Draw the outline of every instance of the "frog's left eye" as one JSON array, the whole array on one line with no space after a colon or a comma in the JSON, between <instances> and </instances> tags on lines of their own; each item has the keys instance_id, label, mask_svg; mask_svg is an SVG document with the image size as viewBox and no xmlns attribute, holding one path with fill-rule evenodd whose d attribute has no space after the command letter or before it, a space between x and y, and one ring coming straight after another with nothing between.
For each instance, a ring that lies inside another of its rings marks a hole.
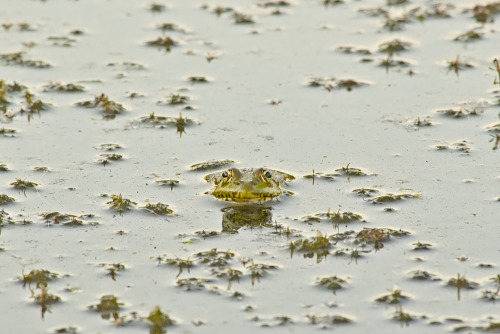
<instances>
[{"instance_id":1,"label":"frog's left eye","mask_svg":"<svg viewBox=\"0 0 500 334\"><path fill-rule=\"evenodd\" d=\"M225 171L222 173L222 177L227 178L228 177L228 173L229 172Z\"/></svg>"},{"instance_id":2,"label":"frog's left eye","mask_svg":"<svg viewBox=\"0 0 500 334\"><path fill-rule=\"evenodd\" d=\"M267 178L271 178L272 176L270 171L266 171L264 174L265 177Z\"/></svg>"}]
</instances>

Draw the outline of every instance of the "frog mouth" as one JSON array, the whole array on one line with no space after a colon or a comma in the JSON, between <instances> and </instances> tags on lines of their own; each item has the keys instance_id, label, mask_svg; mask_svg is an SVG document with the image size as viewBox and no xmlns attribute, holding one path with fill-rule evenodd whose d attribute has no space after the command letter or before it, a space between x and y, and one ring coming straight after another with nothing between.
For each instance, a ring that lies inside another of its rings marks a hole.
<instances>
[{"instance_id":1,"label":"frog mouth","mask_svg":"<svg viewBox=\"0 0 500 334\"><path fill-rule=\"evenodd\" d=\"M248 201L266 201L274 198L280 195L282 193L262 192L246 192L226 190L217 190L213 192L212 191L212 195L219 199L229 201L243 202Z\"/></svg>"}]
</instances>

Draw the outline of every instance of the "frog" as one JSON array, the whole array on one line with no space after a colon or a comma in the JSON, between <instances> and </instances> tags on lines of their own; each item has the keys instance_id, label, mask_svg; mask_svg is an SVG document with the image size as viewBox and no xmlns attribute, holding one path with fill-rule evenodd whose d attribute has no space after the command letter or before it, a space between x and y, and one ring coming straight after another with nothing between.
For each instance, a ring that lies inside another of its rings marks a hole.
<instances>
[{"instance_id":1,"label":"frog","mask_svg":"<svg viewBox=\"0 0 500 334\"><path fill-rule=\"evenodd\" d=\"M214 184L215 188L208 193L221 200L244 203L264 202L276 199L281 195L286 194L292 195L292 192L282 189L281 185L288 181L292 181L296 178L289 174L276 170L265 168L231 168L223 171L209 174L205 176L205 180Z\"/></svg>"}]
</instances>

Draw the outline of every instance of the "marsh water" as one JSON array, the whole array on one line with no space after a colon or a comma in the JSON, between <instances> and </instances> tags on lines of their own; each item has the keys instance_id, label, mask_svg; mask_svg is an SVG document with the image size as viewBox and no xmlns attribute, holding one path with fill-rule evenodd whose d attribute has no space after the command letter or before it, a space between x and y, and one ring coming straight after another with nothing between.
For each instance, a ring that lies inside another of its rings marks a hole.
<instances>
[{"instance_id":1,"label":"marsh water","mask_svg":"<svg viewBox=\"0 0 500 334\"><path fill-rule=\"evenodd\" d=\"M188 333L320 332L325 329L351 333L381 332L430 333L456 332L475 333L500 331L500 167L499 70L498 66L500 3L479 1L331 1L321 0L259 1L142 1L2 0L0 16L0 313L1 329L13 333ZM206 174L229 168L266 167L289 173L297 179L280 186L292 193L254 206L221 201L206 193L213 187L203 179Z\"/></svg>"}]
</instances>

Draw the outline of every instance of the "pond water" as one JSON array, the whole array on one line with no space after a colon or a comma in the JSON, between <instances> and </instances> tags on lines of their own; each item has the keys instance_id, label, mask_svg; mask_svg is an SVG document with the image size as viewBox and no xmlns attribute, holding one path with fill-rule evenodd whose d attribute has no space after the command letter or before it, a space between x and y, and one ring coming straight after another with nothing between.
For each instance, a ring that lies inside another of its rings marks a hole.
<instances>
[{"instance_id":1,"label":"pond water","mask_svg":"<svg viewBox=\"0 0 500 334\"><path fill-rule=\"evenodd\" d=\"M191 1L1 0L0 30L0 308L3 329L13 333L117 333L312 332L333 328L349 334L369 331L427 333L460 332L475 333L500 331L500 251L499 74L499 2L390 0ZM208 193L214 186L203 179L207 174L226 169L263 167L291 174L296 178L279 186L288 192L271 201L249 205L219 200Z\"/></svg>"}]
</instances>

